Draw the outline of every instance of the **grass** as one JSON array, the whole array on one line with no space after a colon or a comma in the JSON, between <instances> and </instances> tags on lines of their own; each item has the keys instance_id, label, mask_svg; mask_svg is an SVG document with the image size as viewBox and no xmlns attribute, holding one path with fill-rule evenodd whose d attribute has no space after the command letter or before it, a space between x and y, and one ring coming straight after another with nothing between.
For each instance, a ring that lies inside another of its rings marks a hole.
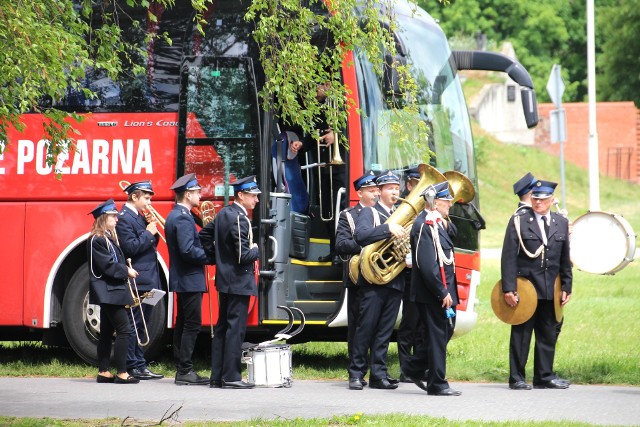
<instances>
[{"instance_id":1,"label":"grass","mask_svg":"<svg viewBox=\"0 0 640 427\"><path fill-rule=\"evenodd\" d=\"M333 427L365 425L370 426L395 426L400 425L409 427L420 426L438 427L445 426L474 427L525 427L529 426L562 427L576 427L591 426L592 424L576 422L554 422L544 421L538 422L528 421L524 422L514 421L497 422L487 421L455 421L444 418L399 414L371 415L358 413L350 416L335 416L331 418L293 419L271 420L258 419L236 422L183 422L178 425L185 427L212 427L216 426L233 427L314 427L329 426ZM146 423L130 419L123 420L114 418L98 420L63 420L48 418L39 419L35 418L17 418L0 416L0 425L8 427L72 427L95 426L108 427L125 426L150 426L159 424ZM165 423L164 425L177 425L172 423Z\"/></svg>"}]
</instances>

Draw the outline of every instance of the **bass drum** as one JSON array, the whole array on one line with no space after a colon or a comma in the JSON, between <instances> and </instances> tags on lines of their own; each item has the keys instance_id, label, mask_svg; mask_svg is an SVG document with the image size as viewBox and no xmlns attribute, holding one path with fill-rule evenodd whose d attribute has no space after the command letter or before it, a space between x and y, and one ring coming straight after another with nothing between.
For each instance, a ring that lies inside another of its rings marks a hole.
<instances>
[{"instance_id":1,"label":"bass drum","mask_svg":"<svg viewBox=\"0 0 640 427\"><path fill-rule=\"evenodd\" d=\"M612 275L621 270L634 258L636 246L635 239L635 234L629 223L621 216L609 212L591 211L581 216L573 222L573 229L570 235L570 246L571 260L575 267L582 271L593 274Z\"/></svg>"}]
</instances>

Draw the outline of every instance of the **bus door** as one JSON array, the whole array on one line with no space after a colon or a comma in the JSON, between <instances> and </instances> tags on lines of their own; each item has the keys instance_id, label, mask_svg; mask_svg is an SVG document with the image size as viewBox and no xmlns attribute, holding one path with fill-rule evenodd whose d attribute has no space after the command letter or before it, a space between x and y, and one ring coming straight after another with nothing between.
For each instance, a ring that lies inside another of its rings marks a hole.
<instances>
[{"instance_id":1,"label":"bus door","mask_svg":"<svg viewBox=\"0 0 640 427\"><path fill-rule=\"evenodd\" d=\"M230 184L237 179L252 175L261 176L261 172L266 166L262 164L263 158L260 154L261 128L255 75L252 58L242 57L193 56L184 58L181 69L181 86L178 122L177 177L189 173L195 173L202 188L202 201L213 201L216 212L233 201L233 188ZM203 322L217 322L217 298L214 285L215 267L208 266L207 271L207 282L210 296L203 299ZM257 301L251 301L248 325L256 325L258 321ZM259 238L260 209L256 208L252 214L255 239Z\"/></svg>"}]
</instances>

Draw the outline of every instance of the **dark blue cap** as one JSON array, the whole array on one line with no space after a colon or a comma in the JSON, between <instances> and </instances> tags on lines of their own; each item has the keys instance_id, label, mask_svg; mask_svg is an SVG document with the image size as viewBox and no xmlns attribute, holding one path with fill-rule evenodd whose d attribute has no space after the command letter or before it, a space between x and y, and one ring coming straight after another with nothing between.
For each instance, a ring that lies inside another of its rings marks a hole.
<instances>
[{"instance_id":1,"label":"dark blue cap","mask_svg":"<svg viewBox=\"0 0 640 427\"><path fill-rule=\"evenodd\" d=\"M145 180L147 181L142 181L134 183L132 183L126 187L123 191L129 195L131 195L134 191L139 190L152 195L155 194L152 188L152 185L150 180Z\"/></svg>"},{"instance_id":2,"label":"dark blue cap","mask_svg":"<svg viewBox=\"0 0 640 427\"><path fill-rule=\"evenodd\" d=\"M545 199L553 196L554 191L558 183L548 181L538 180L534 185L531 197L538 199Z\"/></svg>"},{"instance_id":3,"label":"dark blue cap","mask_svg":"<svg viewBox=\"0 0 640 427\"><path fill-rule=\"evenodd\" d=\"M196 178L195 173L191 173L178 178L176 181L170 188L172 190L177 193L180 193L191 190L199 190L201 189Z\"/></svg>"},{"instance_id":4,"label":"dark blue cap","mask_svg":"<svg viewBox=\"0 0 640 427\"><path fill-rule=\"evenodd\" d=\"M446 181L433 185L436 192L435 197L435 199L452 200L453 198L450 192L449 187L449 183Z\"/></svg>"},{"instance_id":5,"label":"dark blue cap","mask_svg":"<svg viewBox=\"0 0 640 427\"><path fill-rule=\"evenodd\" d=\"M529 172L521 178L515 183L513 185L514 194L518 195L520 197L526 194L533 189L533 187L536 182L535 177Z\"/></svg>"},{"instance_id":6,"label":"dark blue cap","mask_svg":"<svg viewBox=\"0 0 640 427\"><path fill-rule=\"evenodd\" d=\"M372 170L368 170L365 174L353 181L353 186L356 191L364 187L369 187L376 186L376 175Z\"/></svg>"},{"instance_id":7,"label":"dark blue cap","mask_svg":"<svg viewBox=\"0 0 640 427\"><path fill-rule=\"evenodd\" d=\"M378 186L382 186L388 184L400 184L400 180L398 176L394 174L391 170L389 170L382 172L376 179L376 183Z\"/></svg>"},{"instance_id":8,"label":"dark blue cap","mask_svg":"<svg viewBox=\"0 0 640 427\"><path fill-rule=\"evenodd\" d=\"M408 169L406 176L407 181L408 180L411 179L415 179L419 180L421 176L420 177L420 173L417 166L416 168L412 168Z\"/></svg>"},{"instance_id":9,"label":"dark blue cap","mask_svg":"<svg viewBox=\"0 0 640 427\"><path fill-rule=\"evenodd\" d=\"M113 199L110 199L100 204L89 213L90 215L91 213L96 220L99 217L104 214L118 214L117 208Z\"/></svg>"},{"instance_id":10,"label":"dark blue cap","mask_svg":"<svg viewBox=\"0 0 640 427\"><path fill-rule=\"evenodd\" d=\"M234 187L234 193L243 192L251 194L261 194L261 192L256 181L255 176L250 176L238 180L230 184Z\"/></svg>"}]
</instances>

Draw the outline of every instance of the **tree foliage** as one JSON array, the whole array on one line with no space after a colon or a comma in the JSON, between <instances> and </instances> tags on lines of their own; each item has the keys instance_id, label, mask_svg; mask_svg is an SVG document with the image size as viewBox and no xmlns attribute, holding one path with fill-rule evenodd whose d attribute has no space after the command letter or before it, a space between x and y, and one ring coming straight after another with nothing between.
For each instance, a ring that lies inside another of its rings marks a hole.
<instances>
[{"instance_id":1,"label":"tree foliage","mask_svg":"<svg viewBox=\"0 0 640 427\"><path fill-rule=\"evenodd\" d=\"M640 27L636 24L640 18L640 10L634 2L617 1L612 5L602 9L597 21L604 33L608 35L602 46L602 52L597 61L600 73L598 77L598 98L613 101L626 101L631 100L640 108Z\"/></svg>"},{"instance_id":2,"label":"tree foliage","mask_svg":"<svg viewBox=\"0 0 640 427\"><path fill-rule=\"evenodd\" d=\"M519 60L530 72L540 101L550 101L545 88L553 64L561 65L566 88L563 98L567 102L580 102L586 99L587 91L586 2L574 0L543 0L534 2L526 0L452 0L448 7L442 7L437 3L422 4L433 16L439 18L443 29L451 36L474 38L477 33L483 33L496 44L506 40L512 42ZM637 33L635 20L637 13L629 2L610 0L598 0L596 7L596 17L602 16L596 29L596 48L603 56L598 78L607 81L610 68L604 64L614 62L613 57L623 57L628 43L636 40L632 37L623 41L625 33ZM618 15L618 19L613 23L604 16L607 10ZM617 50L612 48L610 40L620 40ZM611 92L605 91L603 86L603 95L608 97ZM628 57L634 57L630 51ZM618 4L627 6L619 8Z\"/></svg>"}]
</instances>

